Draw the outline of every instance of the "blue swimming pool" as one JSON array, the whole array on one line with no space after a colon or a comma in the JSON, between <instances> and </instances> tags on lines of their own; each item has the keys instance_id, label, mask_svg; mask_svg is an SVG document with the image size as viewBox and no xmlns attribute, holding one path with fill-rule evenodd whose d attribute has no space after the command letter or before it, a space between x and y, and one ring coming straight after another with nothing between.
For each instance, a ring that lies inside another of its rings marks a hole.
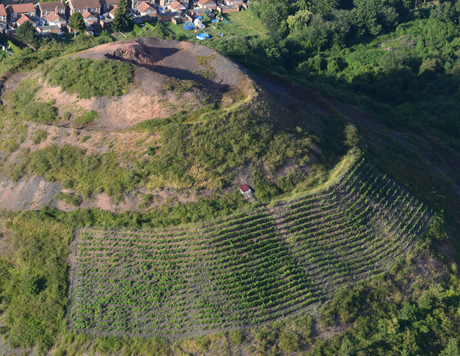
<instances>
[{"instance_id":1,"label":"blue swimming pool","mask_svg":"<svg viewBox=\"0 0 460 356\"><path fill-rule=\"evenodd\" d=\"M209 35L204 33L201 33L197 35L196 38L200 40L205 40L210 38L210 36Z\"/></svg>"}]
</instances>

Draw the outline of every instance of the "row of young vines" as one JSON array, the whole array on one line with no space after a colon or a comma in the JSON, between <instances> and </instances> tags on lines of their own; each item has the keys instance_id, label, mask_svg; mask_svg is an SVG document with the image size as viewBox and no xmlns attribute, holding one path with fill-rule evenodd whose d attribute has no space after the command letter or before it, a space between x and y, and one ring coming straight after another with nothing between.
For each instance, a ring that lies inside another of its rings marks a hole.
<instances>
[{"instance_id":1,"label":"row of young vines","mask_svg":"<svg viewBox=\"0 0 460 356\"><path fill-rule=\"evenodd\" d=\"M255 325L291 315L325 299L339 286L385 271L393 261L401 256L425 230L431 220L431 213L427 207L387 177L382 175L362 159L354 164L338 184L324 192L281 203L274 207L263 206L250 213L231 216L216 222L203 224L201 228L176 228L141 231L82 229L73 246L68 327L75 331L104 334L159 335L173 338L246 325Z\"/></svg>"}]
</instances>

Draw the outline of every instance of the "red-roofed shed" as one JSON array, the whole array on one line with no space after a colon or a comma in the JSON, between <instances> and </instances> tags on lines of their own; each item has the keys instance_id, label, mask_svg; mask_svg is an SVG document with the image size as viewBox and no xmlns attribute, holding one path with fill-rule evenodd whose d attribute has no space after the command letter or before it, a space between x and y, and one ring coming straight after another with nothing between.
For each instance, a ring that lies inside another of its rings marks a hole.
<instances>
[{"instance_id":1,"label":"red-roofed shed","mask_svg":"<svg viewBox=\"0 0 460 356\"><path fill-rule=\"evenodd\" d=\"M243 185L239 185L240 192L244 195L251 194L252 190L251 189L248 185L244 184Z\"/></svg>"}]
</instances>

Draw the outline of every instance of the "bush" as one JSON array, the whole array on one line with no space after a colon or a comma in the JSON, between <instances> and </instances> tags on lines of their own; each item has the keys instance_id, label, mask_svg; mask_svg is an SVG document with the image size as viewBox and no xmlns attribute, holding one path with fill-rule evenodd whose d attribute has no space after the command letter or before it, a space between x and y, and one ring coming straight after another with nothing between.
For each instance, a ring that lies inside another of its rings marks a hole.
<instances>
[{"instance_id":1,"label":"bush","mask_svg":"<svg viewBox=\"0 0 460 356\"><path fill-rule=\"evenodd\" d=\"M32 139L34 145L37 145L43 141L45 141L48 135L47 132L41 129L37 129L34 133Z\"/></svg>"},{"instance_id":2,"label":"bush","mask_svg":"<svg viewBox=\"0 0 460 356\"><path fill-rule=\"evenodd\" d=\"M110 60L108 61L77 58L66 58L62 59L55 59L44 63L40 68L44 79L46 77L51 85L59 86L68 93L75 94L82 98L86 98L106 96L110 97L122 95L128 93L133 74L134 66L126 62Z\"/></svg>"},{"instance_id":3,"label":"bush","mask_svg":"<svg viewBox=\"0 0 460 356\"><path fill-rule=\"evenodd\" d=\"M244 340L244 336L241 330L232 330L234 331L230 331L229 335L230 339L234 345L238 345L242 344L243 340Z\"/></svg>"},{"instance_id":4,"label":"bush","mask_svg":"<svg viewBox=\"0 0 460 356\"><path fill-rule=\"evenodd\" d=\"M79 196L74 195L70 193L66 193L60 192L54 196L54 199L58 200L62 200L66 202L64 203L74 206L78 206L81 204L82 200Z\"/></svg>"},{"instance_id":5,"label":"bush","mask_svg":"<svg viewBox=\"0 0 460 356\"><path fill-rule=\"evenodd\" d=\"M79 124L84 125L88 124L92 122L96 119L100 117L99 116L95 111L88 111L90 112L86 112L80 116L76 118L75 122Z\"/></svg>"},{"instance_id":6,"label":"bush","mask_svg":"<svg viewBox=\"0 0 460 356\"><path fill-rule=\"evenodd\" d=\"M300 350L300 337L296 334L286 332L282 332L279 337L279 348L284 351L289 352L295 352Z\"/></svg>"},{"instance_id":7,"label":"bush","mask_svg":"<svg viewBox=\"0 0 460 356\"><path fill-rule=\"evenodd\" d=\"M47 102L35 101L35 94L40 88L37 84L37 80L26 79L19 83L16 89L8 94L6 98L11 109L14 110L19 111L24 119L44 123L52 123L56 118L56 108L51 103Z\"/></svg>"}]
</instances>

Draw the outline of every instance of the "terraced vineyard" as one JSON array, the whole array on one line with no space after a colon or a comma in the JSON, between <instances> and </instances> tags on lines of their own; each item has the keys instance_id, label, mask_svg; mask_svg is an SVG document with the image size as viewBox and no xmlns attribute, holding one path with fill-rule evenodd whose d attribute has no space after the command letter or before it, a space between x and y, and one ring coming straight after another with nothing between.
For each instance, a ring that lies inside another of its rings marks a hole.
<instances>
[{"instance_id":1,"label":"terraced vineyard","mask_svg":"<svg viewBox=\"0 0 460 356\"><path fill-rule=\"evenodd\" d=\"M217 222L203 223L201 227L181 230L177 228L146 231L109 231L86 229L80 231L76 240L72 258L70 300L68 327L75 331L115 334L160 335L172 338L205 333L211 330L261 323L294 314L327 298L331 292L345 283L356 281L386 270L394 260L404 254L425 230L431 219L430 210L401 187L376 171L364 159L354 164L335 186L324 192L281 203L275 206L262 206L253 212L230 216Z\"/></svg>"}]
</instances>

